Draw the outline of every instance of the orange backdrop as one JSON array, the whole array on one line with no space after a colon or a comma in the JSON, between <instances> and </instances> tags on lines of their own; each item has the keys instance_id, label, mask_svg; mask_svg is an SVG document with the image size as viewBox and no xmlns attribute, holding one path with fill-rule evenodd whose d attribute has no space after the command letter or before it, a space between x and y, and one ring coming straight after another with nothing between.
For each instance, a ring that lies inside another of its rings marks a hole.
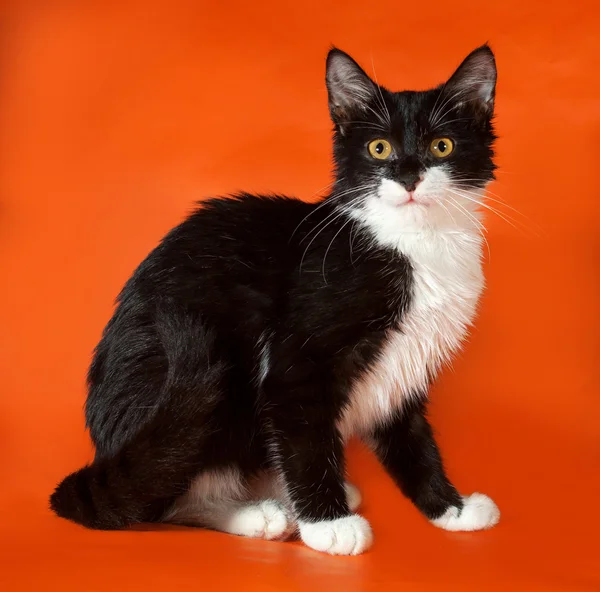
<instances>
[{"instance_id":1,"label":"orange backdrop","mask_svg":"<svg viewBox=\"0 0 600 592\"><path fill-rule=\"evenodd\" d=\"M599 354L600 246L598 159L600 152L598 3L509 0L433 2L342 0L289 3L271 0L44 1L15 0L1 4L0 87L0 247L3 282L0 297L0 564L0 587L4 590L298 590L600 590ZM432 417L453 479L464 493L478 490L493 496L503 513L500 525L489 532L453 534L432 528L399 493L368 452L353 444L348 469L365 494L364 514L372 521L377 541L372 551L358 558L325 557L296 543L268 543L196 530L93 532L52 516L46 499L57 480L92 457L83 421L84 377L91 353L111 312L113 299L137 263L200 197L242 189L287 192L308 200L329 181L330 147L323 60L331 42L349 51L391 89L424 88L441 82L470 50L488 39L496 51L499 70L497 105L499 175L491 190L524 215L502 209L517 220L516 229L498 217L489 218L488 286L477 325L464 352L432 392Z\"/></svg>"}]
</instances>

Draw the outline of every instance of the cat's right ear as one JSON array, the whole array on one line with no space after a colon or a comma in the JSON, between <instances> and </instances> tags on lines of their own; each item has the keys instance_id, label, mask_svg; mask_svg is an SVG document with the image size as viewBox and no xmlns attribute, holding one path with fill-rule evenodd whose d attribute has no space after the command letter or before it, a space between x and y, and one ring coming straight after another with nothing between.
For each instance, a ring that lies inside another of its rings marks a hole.
<instances>
[{"instance_id":1,"label":"cat's right ear","mask_svg":"<svg viewBox=\"0 0 600 592\"><path fill-rule=\"evenodd\" d=\"M493 113L497 73L494 55L490 47L486 44L471 52L464 60L445 85L445 92L459 104L467 104L477 115L488 119Z\"/></svg>"},{"instance_id":2,"label":"cat's right ear","mask_svg":"<svg viewBox=\"0 0 600 592\"><path fill-rule=\"evenodd\" d=\"M336 48L332 48L328 55L326 65L326 79L329 101L329 108L332 120L336 124L342 126L353 119L355 113L365 111L377 92L375 84L358 64L346 53Z\"/></svg>"}]
</instances>

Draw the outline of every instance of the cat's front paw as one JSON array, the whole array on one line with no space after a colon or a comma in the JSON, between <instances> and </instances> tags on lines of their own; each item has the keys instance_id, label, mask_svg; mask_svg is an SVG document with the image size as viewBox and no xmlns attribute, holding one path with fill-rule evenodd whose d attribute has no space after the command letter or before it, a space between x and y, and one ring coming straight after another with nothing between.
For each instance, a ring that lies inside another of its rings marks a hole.
<instances>
[{"instance_id":1,"label":"cat's front paw","mask_svg":"<svg viewBox=\"0 0 600 592\"><path fill-rule=\"evenodd\" d=\"M464 507L461 509L455 506L450 506L441 517L430 521L436 526L451 531L472 531L486 529L493 527L498 523L500 516L500 512L497 506L488 496L478 493L474 493L469 496L463 496Z\"/></svg>"},{"instance_id":2,"label":"cat's front paw","mask_svg":"<svg viewBox=\"0 0 600 592\"><path fill-rule=\"evenodd\" d=\"M335 555L357 555L363 553L372 545L373 537L371 528L366 519L359 515L355 514L332 520L309 523L301 522L299 526L301 538L306 545L316 550Z\"/></svg>"}]
</instances>

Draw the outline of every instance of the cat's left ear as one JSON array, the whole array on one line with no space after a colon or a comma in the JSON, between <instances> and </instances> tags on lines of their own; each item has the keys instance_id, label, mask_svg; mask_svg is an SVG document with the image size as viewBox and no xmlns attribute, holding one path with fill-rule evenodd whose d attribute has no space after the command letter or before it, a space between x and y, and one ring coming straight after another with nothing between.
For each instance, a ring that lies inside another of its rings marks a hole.
<instances>
[{"instance_id":1,"label":"cat's left ear","mask_svg":"<svg viewBox=\"0 0 600 592\"><path fill-rule=\"evenodd\" d=\"M326 65L326 79L329 101L329 109L333 122L341 126L345 123L352 120L357 112L366 111L369 104L375 97L377 90L375 84L359 65L347 54L334 47L328 54Z\"/></svg>"},{"instance_id":2,"label":"cat's left ear","mask_svg":"<svg viewBox=\"0 0 600 592\"><path fill-rule=\"evenodd\" d=\"M474 109L477 114L489 117L493 114L497 72L494 54L487 44L476 49L467 56L446 84L444 91L446 95L450 96L454 95L456 102L460 104L465 104Z\"/></svg>"}]
</instances>

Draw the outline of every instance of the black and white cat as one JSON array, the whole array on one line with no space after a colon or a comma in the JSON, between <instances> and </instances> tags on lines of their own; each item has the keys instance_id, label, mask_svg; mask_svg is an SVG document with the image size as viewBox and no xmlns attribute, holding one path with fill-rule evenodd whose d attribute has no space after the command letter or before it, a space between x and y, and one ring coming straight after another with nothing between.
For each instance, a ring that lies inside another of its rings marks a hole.
<instances>
[{"instance_id":1,"label":"black and white cat","mask_svg":"<svg viewBox=\"0 0 600 592\"><path fill-rule=\"evenodd\" d=\"M344 443L355 435L369 444L402 491L434 525L450 530L478 530L496 525L500 514L494 502L483 494L460 495L448 479L425 414L428 387L441 367L460 346L473 320L483 286L480 206L486 185L494 178L492 121L496 74L493 52L484 45L470 54L446 83L426 92L391 92L372 81L350 56L334 48L328 54L326 79L334 131L335 180L331 193L316 205L285 197L244 195L206 201L144 260L120 293L118 305L102 336L90 369L86 419L97 452L94 462L64 479L50 498L54 512L91 528L118 529L145 520L197 525L250 537L280 540L296 532L309 547L333 554L360 554L373 543L369 523L356 512L361 494L345 480Z\"/></svg>"}]
</instances>

